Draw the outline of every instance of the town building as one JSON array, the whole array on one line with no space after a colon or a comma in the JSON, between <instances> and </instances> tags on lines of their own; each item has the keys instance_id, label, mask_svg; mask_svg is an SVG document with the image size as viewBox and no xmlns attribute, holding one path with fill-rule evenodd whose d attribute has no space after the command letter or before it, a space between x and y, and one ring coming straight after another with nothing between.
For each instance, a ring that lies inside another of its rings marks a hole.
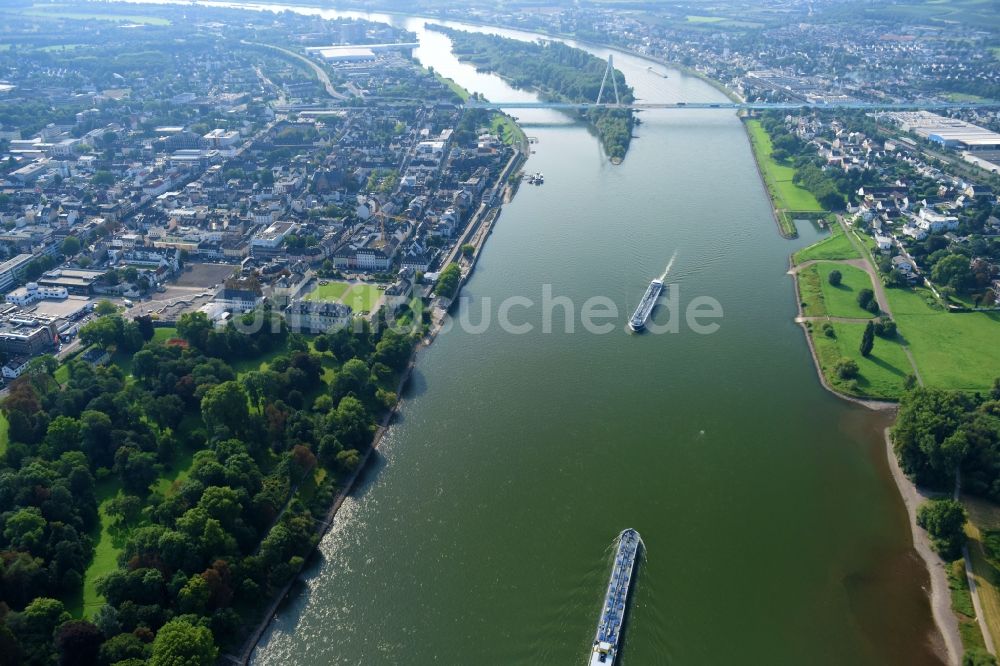
<instances>
[{"instance_id":1,"label":"town building","mask_svg":"<svg viewBox=\"0 0 1000 666\"><path fill-rule=\"evenodd\" d=\"M297 300L291 303L285 311L285 317L290 330L312 333L320 333L334 331L349 325L351 321L352 311L350 307L340 302Z\"/></svg>"},{"instance_id":2,"label":"town building","mask_svg":"<svg viewBox=\"0 0 1000 666\"><path fill-rule=\"evenodd\" d=\"M23 307L38 301L45 299L53 299L62 300L68 298L68 292L66 288L61 286L41 286L35 282L29 282L24 286L16 289L8 293L5 298L7 302Z\"/></svg>"}]
</instances>

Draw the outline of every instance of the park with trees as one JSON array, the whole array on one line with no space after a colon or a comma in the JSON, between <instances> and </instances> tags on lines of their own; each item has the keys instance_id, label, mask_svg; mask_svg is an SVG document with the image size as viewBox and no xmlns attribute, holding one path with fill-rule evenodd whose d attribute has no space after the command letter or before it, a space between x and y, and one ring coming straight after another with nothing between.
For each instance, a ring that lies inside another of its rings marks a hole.
<instances>
[{"instance_id":1,"label":"park with trees","mask_svg":"<svg viewBox=\"0 0 1000 666\"><path fill-rule=\"evenodd\" d=\"M92 346L128 350L128 373L117 362L101 368L74 358L62 370L54 360L33 364L32 371L13 382L1 406L9 425L9 442L0 466L0 662L31 664L213 664L219 653L238 645L271 596L297 574L317 542L317 521L324 517L341 481L353 473L371 446L376 424L395 403L397 386L416 342L412 336L367 325L308 338L289 332L280 317L265 310L262 325L252 326L254 315L219 329L199 313L183 315L171 337L156 335L150 323L125 322L115 313L98 318L80 332Z\"/></svg>"}]
</instances>

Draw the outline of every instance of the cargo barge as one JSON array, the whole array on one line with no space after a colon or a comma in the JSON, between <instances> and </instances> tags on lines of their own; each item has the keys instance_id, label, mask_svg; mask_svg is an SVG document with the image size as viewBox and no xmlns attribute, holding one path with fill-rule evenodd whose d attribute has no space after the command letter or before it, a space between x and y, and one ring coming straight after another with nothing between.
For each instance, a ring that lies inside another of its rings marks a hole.
<instances>
[{"instance_id":1,"label":"cargo barge","mask_svg":"<svg viewBox=\"0 0 1000 666\"><path fill-rule=\"evenodd\" d=\"M630 528L622 531L619 536L616 554L589 661L590 666L614 666L620 647L621 630L624 619L639 549L642 543L637 531Z\"/></svg>"},{"instance_id":2,"label":"cargo barge","mask_svg":"<svg viewBox=\"0 0 1000 666\"><path fill-rule=\"evenodd\" d=\"M654 308L657 300L663 289L663 282L659 279L654 279L649 285L638 306L630 319L628 324L631 330L635 332L639 332L645 329L646 323Z\"/></svg>"}]
</instances>

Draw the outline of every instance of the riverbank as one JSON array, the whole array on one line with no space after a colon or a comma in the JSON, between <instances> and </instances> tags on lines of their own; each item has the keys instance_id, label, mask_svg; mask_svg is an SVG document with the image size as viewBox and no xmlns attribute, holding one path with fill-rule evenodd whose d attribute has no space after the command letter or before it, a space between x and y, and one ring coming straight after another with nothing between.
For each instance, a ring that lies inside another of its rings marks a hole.
<instances>
[{"instance_id":1,"label":"riverbank","mask_svg":"<svg viewBox=\"0 0 1000 666\"><path fill-rule=\"evenodd\" d=\"M933 550L927 532L917 525L917 509L925 501L941 495L923 492L905 476L900 467L893 450L890 431L887 427L884 432L884 437L887 460L893 479L905 506L908 514L914 549L925 565L930 576L931 586L928 592L933 618L943 640L947 653L948 663L955 665L961 663L963 652L962 642L957 619L951 607L951 592L949 587L947 566Z\"/></svg>"},{"instance_id":2,"label":"riverbank","mask_svg":"<svg viewBox=\"0 0 1000 666\"><path fill-rule=\"evenodd\" d=\"M330 530L341 507L356 486L386 433L404 405L404 390L416 365L421 351L432 344L443 326L448 311L457 298L474 268L484 245L500 215L502 205L482 206L469 222L465 234L455 245L456 251L464 244L470 233L475 235L473 256L464 264L456 298L437 307L431 306L431 325L427 333L414 348L396 387L397 401L378 424L371 446L365 451L355 469L338 490L323 520L317 522L317 543L304 558L301 567L272 600L262 618L243 644L239 655L223 655L221 659L244 666L249 663L256 648L278 610L313 559L321 542ZM509 176L521 166L527 157L518 148L494 183L491 199L505 203L509 201Z\"/></svg>"},{"instance_id":3,"label":"riverbank","mask_svg":"<svg viewBox=\"0 0 1000 666\"><path fill-rule=\"evenodd\" d=\"M758 120L744 118L744 125L754 156L759 175L768 193L779 232L784 238L794 238L799 235L795 225L795 217L813 217L827 213L812 194L794 182L796 169L792 166L778 162L772 155L773 147L770 135Z\"/></svg>"},{"instance_id":4,"label":"riverbank","mask_svg":"<svg viewBox=\"0 0 1000 666\"><path fill-rule=\"evenodd\" d=\"M477 31L461 30L434 23L426 23L425 30L443 34L450 40L453 54L459 61L473 66L478 71L497 75L513 88L534 91L544 100L565 103L591 103L595 100L626 104L634 100L631 87L627 83L622 72L608 69L610 64L584 50L557 41L543 42L530 42ZM629 147L635 122L634 112L629 108L595 107L574 114L589 124L596 132L609 159L613 162L623 160Z\"/></svg>"}]
</instances>

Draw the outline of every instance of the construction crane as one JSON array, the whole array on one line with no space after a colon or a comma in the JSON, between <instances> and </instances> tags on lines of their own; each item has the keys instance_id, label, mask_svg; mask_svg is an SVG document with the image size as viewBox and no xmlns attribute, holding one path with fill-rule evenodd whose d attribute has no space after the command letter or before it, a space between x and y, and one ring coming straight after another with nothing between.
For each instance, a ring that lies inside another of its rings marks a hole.
<instances>
[{"instance_id":1,"label":"construction crane","mask_svg":"<svg viewBox=\"0 0 1000 666\"><path fill-rule=\"evenodd\" d=\"M373 214L379 218L379 225L380 235L383 242L386 242L386 232L385 228L386 218L409 223L415 225L415 221L410 218L402 216L389 214L383 211L381 207Z\"/></svg>"}]
</instances>

